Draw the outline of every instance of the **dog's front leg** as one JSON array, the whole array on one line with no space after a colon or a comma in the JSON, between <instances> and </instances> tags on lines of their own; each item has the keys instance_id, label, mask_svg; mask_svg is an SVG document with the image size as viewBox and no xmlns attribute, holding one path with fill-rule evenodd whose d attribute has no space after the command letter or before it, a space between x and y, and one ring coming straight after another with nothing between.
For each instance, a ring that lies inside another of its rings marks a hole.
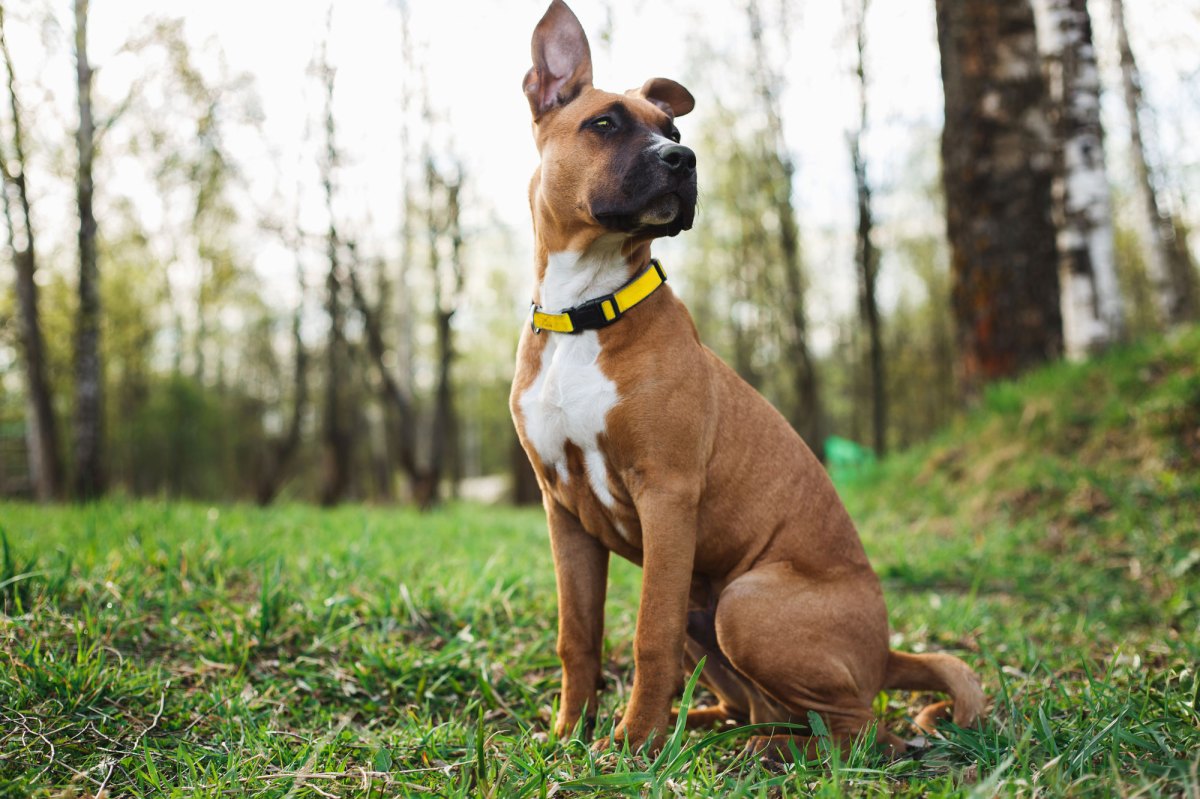
<instances>
[{"instance_id":1,"label":"dog's front leg","mask_svg":"<svg viewBox=\"0 0 1200 799\"><path fill-rule=\"evenodd\" d=\"M643 583L634 642L635 681L625 716L613 735L613 744L626 740L634 750L653 737L655 747L659 747L668 731L672 699L681 686L681 662L686 633L686 616L696 543L697 495L686 489L673 489L665 486L650 490L635 500L643 532ZM610 742L604 740L597 742L597 748L604 748Z\"/></svg>"},{"instance_id":2,"label":"dog's front leg","mask_svg":"<svg viewBox=\"0 0 1200 799\"><path fill-rule=\"evenodd\" d=\"M557 649L562 665L562 691L555 733L560 738L571 734L585 709L594 718L600 681L604 620L604 613L609 553L598 541L584 531L578 519L548 497L545 502L556 575L559 620Z\"/></svg>"}]
</instances>

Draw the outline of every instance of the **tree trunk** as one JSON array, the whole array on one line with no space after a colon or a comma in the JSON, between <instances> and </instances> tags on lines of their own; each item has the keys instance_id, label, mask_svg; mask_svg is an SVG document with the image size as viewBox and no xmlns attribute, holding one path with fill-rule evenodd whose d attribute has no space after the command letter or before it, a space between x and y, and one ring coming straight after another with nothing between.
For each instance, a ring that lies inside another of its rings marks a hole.
<instances>
[{"instance_id":1,"label":"tree trunk","mask_svg":"<svg viewBox=\"0 0 1200 799\"><path fill-rule=\"evenodd\" d=\"M100 300L97 255L97 227L93 209L93 166L95 135L91 96L92 70L88 61L87 42L88 0L75 0L75 47L77 74L79 125L76 138L78 151L77 200L80 223L78 237L79 261L79 299L75 336L75 377L74 484L76 498L86 501L100 496L106 487L103 466L103 379L100 349Z\"/></svg>"},{"instance_id":2,"label":"tree trunk","mask_svg":"<svg viewBox=\"0 0 1200 799\"><path fill-rule=\"evenodd\" d=\"M935 0L945 96L945 125L942 148L949 239L952 247L953 301L957 324L962 385L971 396L987 381L1010 377L1062 355L1062 330L1055 232L1051 216L1052 155L1033 13L1028 0Z\"/></svg>"},{"instance_id":3,"label":"tree trunk","mask_svg":"<svg viewBox=\"0 0 1200 799\"><path fill-rule=\"evenodd\" d=\"M438 376L432 430L428 493L417 498L423 508L433 507L439 500L439 488L448 465L457 468L458 456L457 424L453 391L452 372L454 356L452 320L465 283L461 256L462 242L460 196L462 181L461 173L450 183L440 176L431 158L426 157L427 192L430 201L427 222L429 241L429 263L434 285L434 303ZM446 198L444 226L438 224L434 198L438 185L444 190ZM450 255L447 272L443 268L443 261L438 244L443 229L450 237Z\"/></svg>"},{"instance_id":4,"label":"tree trunk","mask_svg":"<svg viewBox=\"0 0 1200 799\"><path fill-rule=\"evenodd\" d=\"M395 378L387 364L387 349L383 338L381 321L376 310L371 308L364 295L352 264L348 280L355 306L362 318L367 340L367 350L381 382L385 406L392 408L397 422L397 436L395 447L400 466L413 486L421 479L416 456L414 403L406 388Z\"/></svg>"},{"instance_id":5,"label":"tree trunk","mask_svg":"<svg viewBox=\"0 0 1200 799\"><path fill-rule=\"evenodd\" d=\"M819 392L816 365L807 344L808 332L805 304L806 289L799 249L799 232L791 196L791 188L794 171L789 159L784 165L783 174L786 190L781 188L777 201L781 247L784 254L784 275L787 294L789 330L794 360L794 381L797 403L792 423L818 458L824 462L824 421Z\"/></svg>"},{"instance_id":6,"label":"tree trunk","mask_svg":"<svg viewBox=\"0 0 1200 799\"><path fill-rule=\"evenodd\" d=\"M850 147L857 192L857 213L856 258L858 270L860 317L868 333L871 397L872 440L875 453L881 457L887 452L886 376L884 369L881 324L876 293L880 257L872 241L873 225L872 194L861 144L867 123L867 84L865 66L865 22L870 0L861 0L854 24L856 44L856 75L859 91L859 126L850 135Z\"/></svg>"},{"instance_id":7,"label":"tree trunk","mask_svg":"<svg viewBox=\"0 0 1200 799\"><path fill-rule=\"evenodd\" d=\"M797 403L791 422L818 458L824 460L824 424L815 362L808 347L808 329L805 305L806 287L800 248L800 235L792 198L794 167L787 149L779 103L776 92L779 79L768 65L762 20L757 0L749 0L746 7L755 60L757 89L766 121L766 135L774 157L779 161L779 175L772 188L772 201L779 223L779 243L782 256L783 282L787 307L785 315L793 360L793 380Z\"/></svg>"},{"instance_id":8,"label":"tree trunk","mask_svg":"<svg viewBox=\"0 0 1200 799\"><path fill-rule=\"evenodd\" d=\"M1049 112L1054 134L1054 176L1052 194L1057 236L1064 346L1067 357L1077 360L1104 349L1121 336L1124 311L1116 274L1113 220L1100 113L1100 80L1086 0L1040 0L1034 9L1040 12L1039 27L1049 99Z\"/></svg>"},{"instance_id":9,"label":"tree trunk","mask_svg":"<svg viewBox=\"0 0 1200 799\"><path fill-rule=\"evenodd\" d=\"M12 127L10 141L12 151L0 153L0 170L4 171L3 206L16 274L16 290L20 320L18 335L24 360L26 382L27 434L30 473L35 495L43 503L59 496L62 481L57 425L53 410L51 390L45 369L45 350L38 307L38 293L35 277L37 267L35 243L26 179L26 159L20 106L16 92L15 70L8 46L4 18L4 8L0 5L0 47L6 68ZM11 193L15 194L21 216L19 229L13 217Z\"/></svg>"},{"instance_id":10,"label":"tree trunk","mask_svg":"<svg viewBox=\"0 0 1200 799\"><path fill-rule=\"evenodd\" d=\"M384 380L371 381L370 374L375 366L375 357L368 342L365 348L360 341L354 352L363 360L356 368L361 374L367 396L374 395L376 404L363 403L363 422L367 431L365 435L369 451L368 456L377 491L376 500L385 503L393 502L395 492L395 465L397 461L393 436L396 423ZM361 311L364 321L369 314L379 321L395 317L391 307L394 290L386 259L376 257L371 263L375 279L375 304L369 307L354 274L361 264L356 249L350 250L351 262L348 271L350 277L351 303L366 310Z\"/></svg>"},{"instance_id":11,"label":"tree trunk","mask_svg":"<svg viewBox=\"0 0 1200 799\"><path fill-rule=\"evenodd\" d=\"M294 351L293 378L293 406L288 426L282 437L275 441L268 442L268 461L256 491L256 498L259 506L269 505L277 496L300 445L303 425L303 418L307 410L308 400L308 352L301 334L304 303L304 289L303 270L298 263L297 272L301 293L301 298L292 318L292 335Z\"/></svg>"},{"instance_id":12,"label":"tree trunk","mask_svg":"<svg viewBox=\"0 0 1200 799\"><path fill-rule=\"evenodd\" d=\"M436 346L438 365L438 376L432 425L428 493L418 498L422 509L429 509L440 501L440 487L446 475L447 465L453 463L457 444L455 437L454 399L451 378L454 354L453 349L451 323L454 311L438 307L435 312Z\"/></svg>"},{"instance_id":13,"label":"tree trunk","mask_svg":"<svg viewBox=\"0 0 1200 799\"><path fill-rule=\"evenodd\" d=\"M1137 193L1142 210L1142 228L1146 249L1147 271L1158 312L1165 324L1172 325L1196 317L1200 310L1200 298L1197 294L1196 279L1186 241L1180 241L1176 234L1178 227L1171 214L1164 212L1155 190L1148 160L1140 115L1143 101L1139 70L1129 41L1123 0L1111 0L1112 17L1120 58L1124 98L1130 126L1130 149Z\"/></svg>"},{"instance_id":14,"label":"tree trunk","mask_svg":"<svg viewBox=\"0 0 1200 799\"><path fill-rule=\"evenodd\" d=\"M402 162L402 179L401 194L403 216L400 227L400 263L396 312L399 331L395 349L400 383L411 397L415 392L416 352L416 323L419 304L414 301L411 283L415 268L417 246L416 237L418 202L415 195L415 183L412 172L417 163L412 156L416 139L409 124L410 110L416 102L414 88L408 79L419 72L425 80L414 55L411 33L411 16L409 4L403 2L400 9L402 26L400 43L404 57L405 73L403 80L401 102L402 124L401 130ZM398 421L401 438L411 443L415 441L416 417L411 410Z\"/></svg>"},{"instance_id":15,"label":"tree trunk","mask_svg":"<svg viewBox=\"0 0 1200 799\"><path fill-rule=\"evenodd\" d=\"M321 504L328 507L343 501L348 487L353 434L349 426L349 410L342 401L347 381L345 371L350 358L343 328L343 309L340 295L341 291L339 250L341 245L335 220L333 174L338 164L332 103L335 73L323 52L320 66L325 92L325 117L326 149L321 178L324 191L328 221L326 244L329 267L326 279L326 311L330 324L326 352L327 361L323 434L323 480L320 497Z\"/></svg>"},{"instance_id":16,"label":"tree trunk","mask_svg":"<svg viewBox=\"0 0 1200 799\"><path fill-rule=\"evenodd\" d=\"M343 312L340 294L338 243L336 229L331 221L328 233L327 253L330 266L326 278L326 311L330 326L326 349L326 366L325 402L323 417L323 478L320 501L326 507L336 505L344 499L348 487L352 444L352 434L347 423L349 409L344 407L342 402L346 379L345 368L349 354L343 331Z\"/></svg>"},{"instance_id":17,"label":"tree trunk","mask_svg":"<svg viewBox=\"0 0 1200 799\"><path fill-rule=\"evenodd\" d=\"M1171 214L1170 221L1171 225L1172 279L1177 288L1180 299L1178 306L1177 317L1180 321L1193 321L1200 320L1200 274L1197 269L1197 264L1189 245L1190 229L1185 220L1187 214L1184 196L1181 190L1179 197L1179 213Z\"/></svg>"}]
</instances>

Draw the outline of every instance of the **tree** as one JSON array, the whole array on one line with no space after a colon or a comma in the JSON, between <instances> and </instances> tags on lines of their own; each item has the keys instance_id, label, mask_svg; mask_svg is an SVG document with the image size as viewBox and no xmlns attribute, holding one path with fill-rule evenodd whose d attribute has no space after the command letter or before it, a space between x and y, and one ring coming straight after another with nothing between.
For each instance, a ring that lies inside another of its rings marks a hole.
<instances>
[{"instance_id":1,"label":"tree","mask_svg":"<svg viewBox=\"0 0 1200 799\"><path fill-rule=\"evenodd\" d=\"M1029 0L935 0L945 99L945 125L942 141L943 177L945 185L960 363L964 387L972 394L986 381L1012 376L1062 354L1062 331L1055 231L1051 216L1052 163L1034 18Z\"/></svg>"},{"instance_id":2,"label":"tree","mask_svg":"<svg viewBox=\"0 0 1200 799\"><path fill-rule=\"evenodd\" d=\"M293 361L292 374L293 380L292 405L288 423L280 436L266 442L266 461L260 474L256 492L256 500L259 505L268 505L275 499L300 448L304 416L307 411L309 394L308 385L309 353L302 336L305 284L302 265L297 252L297 283L300 289L300 298L291 320L291 334L293 350Z\"/></svg>"},{"instance_id":3,"label":"tree","mask_svg":"<svg viewBox=\"0 0 1200 799\"><path fill-rule=\"evenodd\" d=\"M400 467L408 479L414 496L419 493L418 488L425 480L424 473L418 465L415 440L415 402L405 384L398 381L388 366L388 350L384 336L379 305L374 307L367 301L353 263L348 273L348 280L354 304L362 319L366 338L367 352L380 380L384 406L391 409L396 422L393 427L394 447Z\"/></svg>"},{"instance_id":4,"label":"tree","mask_svg":"<svg viewBox=\"0 0 1200 799\"><path fill-rule=\"evenodd\" d=\"M1076 359L1101 350L1121 336L1123 324L1123 302L1117 280L1113 222L1100 113L1100 79L1087 0L1040 0L1041 22L1051 121L1054 132L1054 167L1053 198L1058 248L1064 345L1067 356Z\"/></svg>"},{"instance_id":5,"label":"tree","mask_svg":"<svg viewBox=\"0 0 1200 799\"><path fill-rule=\"evenodd\" d=\"M20 321L18 332L25 367L27 432L30 471L35 494L40 501L50 501L59 494L62 479L57 426L46 368L45 346L39 312L35 239L27 185L27 165L21 109L17 94L14 63L9 50L5 25L4 8L0 4L0 49L5 63L11 119L9 140L0 152L0 169L3 175L3 208L16 274L16 291ZM14 219L13 204L20 212L19 223Z\"/></svg>"},{"instance_id":6,"label":"tree","mask_svg":"<svg viewBox=\"0 0 1200 799\"><path fill-rule=\"evenodd\" d=\"M88 61L87 42L89 0L75 0L75 50L79 121L76 138L78 161L76 181L79 222L78 242L79 258L78 301L75 336L75 389L74 484L76 497L81 500L90 500L102 494L105 487L103 456L103 375L100 351L100 298L96 240L97 227L93 209L93 164L96 142L92 103L92 69Z\"/></svg>"},{"instance_id":7,"label":"tree","mask_svg":"<svg viewBox=\"0 0 1200 799\"><path fill-rule=\"evenodd\" d=\"M793 184L795 168L787 148L778 93L783 80L768 58L762 18L757 0L748 0L746 7L754 61L753 88L765 120L763 143L767 150L764 155L777 166L767 184L774 213L778 223L778 241L781 258L783 296L786 307L784 318L794 377L795 406L791 422L819 458L823 458L824 426L816 364L809 348L808 316L805 306L806 285L801 254L800 233L793 201Z\"/></svg>"},{"instance_id":8,"label":"tree","mask_svg":"<svg viewBox=\"0 0 1200 799\"><path fill-rule=\"evenodd\" d=\"M1141 113L1144 103L1138 66L1129 40L1123 0L1111 0L1111 10L1121 64L1123 93L1130 126L1130 152L1139 202L1142 207L1142 232L1145 239L1146 265L1157 307L1164 323L1171 325L1200 316L1200 294L1194 264L1185 236L1178 235L1183 227L1163 206L1156 192L1147 156Z\"/></svg>"},{"instance_id":9,"label":"tree","mask_svg":"<svg viewBox=\"0 0 1200 799\"><path fill-rule=\"evenodd\" d=\"M856 257L858 280L860 318L868 333L868 342L871 390L872 442L878 456L886 454L887 436L887 406L886 379L881 331L881 323L876 294L879 265L879 255L872 241L873 225L872 196L862 144L868 118L866 70L865 66L866 18L871 0L858 0L854 8L847 9L853 16L853 28L856 58L855 74L859 95L859 112L858 127L848 134L857 198Z\"/></svg>"},{"instance_id":10,"label":"tree","mask_svg":"<svg viewBox=\"0 0 1200 799\"><path fill-rule=\"evenodd\" d=\"M461 167L457 167L455 176L449 179L439 173L431 157L426 157L426 163L429 204L430 267L433 281L438 378L433 419L428 493L416 498L423 508L430 507L438 501L438 491L449 461L456 481L459 477L458 429L453 388L452 369L455 356L452 321L464 287L464 274L462 257L463 237L461 222L460 194L463 181ZM438 219L434 200L436 187L445 197L443 218ZM442 257L438 244L438 237L449 237L449 257Z\"/></svg>"},{"instance_id":11,"label":"tree","mask_svg":"<svg viewBox=\"0 0 1200 799\"><path fill-rule=\"evenodd\" d=\"M340 259L341 240L338 231L334 209L334 174L338 165L338 153L335 136L336 132L333 110L334 86L336 71L328 62L327 37L317 69L323 86L325 103L324 109L325 151L321 164L321 179L328 218L326 237L326 253L329 264L325 283L326 296L325 309L330 323L326 349L325 398L323 413L323 474L320 501L325 506L335 505L343 499L350 482L350 469L353 441L353 435L349 422L349 407L342 401L347 388L346 369L349 363L349 350L344 331L344 310L341 296Z\"/></svg>"}]
</instances>

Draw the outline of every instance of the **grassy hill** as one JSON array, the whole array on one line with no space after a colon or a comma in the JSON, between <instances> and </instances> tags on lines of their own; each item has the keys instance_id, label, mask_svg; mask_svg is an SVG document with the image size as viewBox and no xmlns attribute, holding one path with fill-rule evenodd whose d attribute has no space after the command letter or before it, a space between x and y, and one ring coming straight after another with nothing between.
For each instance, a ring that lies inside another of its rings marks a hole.
<instances>
[{"instance_id":1,"label":"grassy hill","mask_svg":"<svg viewBox=\"0 0 1200 799\"><path fill-rule=\"evenodd\" d=\"M1086 365L1060 365L990 391L979 409L926 446L900 456L842 490L883 579L900 646L958 649L983 671L996 707L988 730L954 738L952 748L1016 792L1085 795L1200 792L1200 562L1200 330L1191 330L1170 339L1127 349Z\"/></svg>"},{"instance_id":2,"label":"grassy hill","mask_svg":"<svg viewBox=\"0 0 1200 799\"><path fill-rule=\"evenodd\" d=\"M584 744L546 741L557 686L553 578L540 512L460 506L428 516L392 509L253 508L114 501L82 509L0 504L0 796L372 796L567 796L994 795L1198 795L1200 776L1200 330L1135 347L1083 366L1061 365L989 392L979 409L931 444L892 459L842 490L886 586L897 648L955 651L979 670L994 704L983 730L950 731L916 758L886 763L863 747L786 769L741 758L737 736L722 731L673 736L661 758L593 756ZM639 573L615 563L608 615L606 720L628 691ZM878 701L889 724L908 737L904 717L927 698L893 694Z\"/></svg>"}]
</instances>

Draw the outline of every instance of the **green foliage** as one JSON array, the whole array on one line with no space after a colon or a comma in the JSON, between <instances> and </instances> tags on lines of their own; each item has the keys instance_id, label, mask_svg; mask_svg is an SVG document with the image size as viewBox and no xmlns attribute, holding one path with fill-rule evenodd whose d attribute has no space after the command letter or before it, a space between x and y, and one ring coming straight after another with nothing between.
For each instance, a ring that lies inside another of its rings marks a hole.
<instances>
[{"instance_id":1,"label":"green foliage","mask_svg":"<svg viewBox=\"0 0 1200 799\"><path fill-rule=\"evenodd\" d=\"M694 145L703 168L699 222L689 236L685 295L702 340L806 433L804 420L817 411L798 387L808 369L799 352L813 350L811 326L806 315L804 298L808 282L801 238L795 215L792 157L783 141L771 69L763 60L736 72L751 84L730 92L716 91L689 125L696 130ZM701 45L694 57L697 82L715 86L729 80L728 65L735 54L702 52L710 45Z\"/></svg>"},{"instance_id":2,"label":"green foliage","mask_svg":"<svg viewBox=\"0 0 1200 799\"><path fill-rule=\"evenodd\" d=\"M1145 252L1138 233L1131 227L1121 224L1121 217L1117 216L1114 232L1117 275L1121 292L1125 302L1125 316L1127 333L1133 340L1160 331L1162 327L1153 294L1153 288L1147 270ZM1122 198L1117 197L1118 205Z\"/></svg>"},{"instance_id":3,"label":"green foliage","mask_svg":"<svg viewBox=\"0 0 1200 799\"><path fill-rule=\"evenodd\" d=\"M237 397L212 393L183 374L156 378L146 387L143 399L121 423L122 436L113 440L113 460L120 465L118 475L129 488L139 494L163 494L176 497L246 496L251 485L249 470L236 462L235 444L239 441L253 441L261 436L261 429L236 411Z\"/></svg>"},{"instance_id":4,"label":"green foliage","mask_svg":"<svg viewBox=\"0 0 1200 799\"><path fill-rule=\"evenodd\" d=\"M0 629L0 797L108 793L123 796L677 796L792 796L1186 795L1200 789L1200 673L1200 333L1194 330L1166 341L1125 350L1088 366L1058 366L989 392L981 409L923 448L886 461L842 490L885 585L897 648L954 650L980 672L993 705L981 730L948 730L916 759L880 760L865 742L846 752L823 746L820 760L787 767L769 766L739 754L746 730L671 731L661 753L594 754L581 730L568 742L547 741L557 702L554 579L540 512L452 506L429 516L403 510L215 507L147 502L63 508L0 504L5 541ZM612 731L613 710L627 700L639 572L616 561L608 606L604 696L597 735ZM876 701L887 725L908 737L906 719L930 697L890 692Z\"/></svg>"}]
</instances>

